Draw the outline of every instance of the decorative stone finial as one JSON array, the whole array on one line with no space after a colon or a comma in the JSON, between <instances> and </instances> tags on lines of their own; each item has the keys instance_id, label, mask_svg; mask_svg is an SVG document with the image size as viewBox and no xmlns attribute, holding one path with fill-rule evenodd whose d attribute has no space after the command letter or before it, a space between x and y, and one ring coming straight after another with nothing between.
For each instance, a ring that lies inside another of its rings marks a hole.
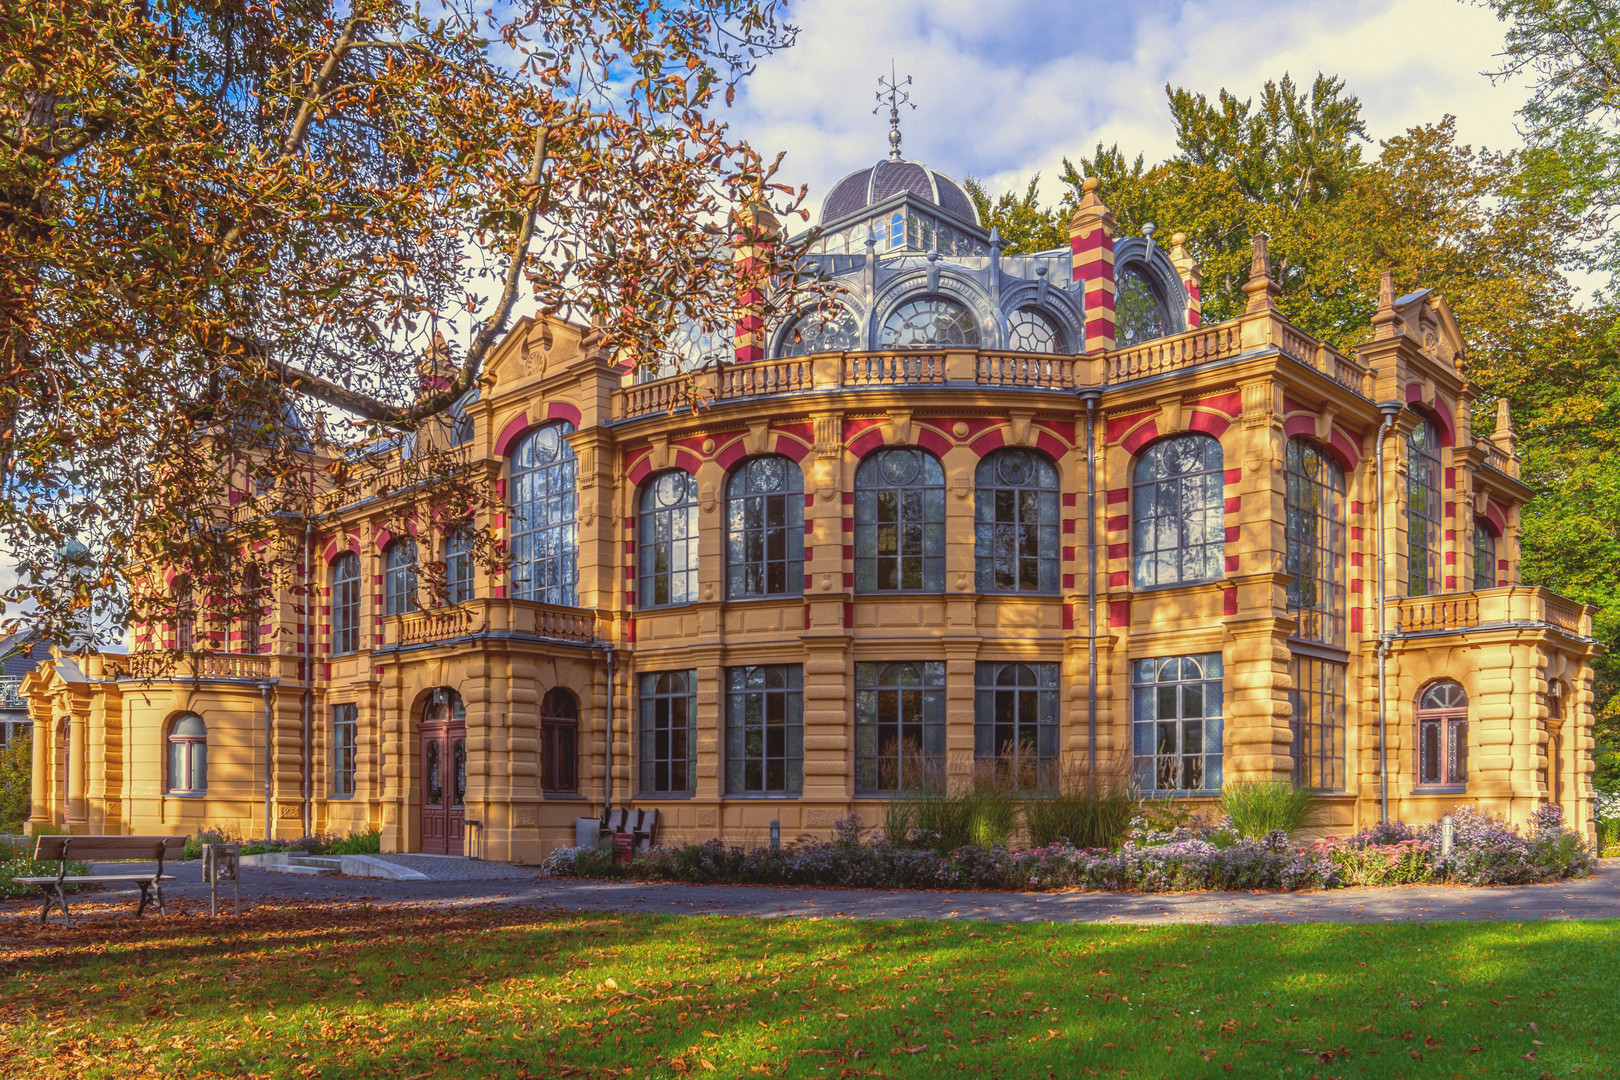
<instances>
[{"instance_id":1,"label":"decorative stone finial","mask_svg":"<svg viewBox=\"0 0 1620 1080\"><path fill-rule=\"evenodd\" d=\"M1253 251L1249 281L1242 287L1248 298L1246 314L1277 309L1276 299L1283 292L1272 277L1268 249L1268 236L1264 232L1255 234L1252 240Z\"/></svg>"},{"instance_id":2,"label":"decorative stone finial","mask_svg":"<svg viewBox=\"0 0 1620 1080\"><path fill-rule=\"evenodd\" d=\"M878 104L873 111L874 116L881 110L886 98L888 103L891 128L889 135L890 148L889 161L902 161L901 148L902 137L899 127L900 105L909 105L914 111L917 106L909 101L909 92L901 88L911 85L912 77L908 75L904 81L899 81L896 76L894 67L891 61L891 76L887 81L880 75L878 79L879 89L876 93Z\"/></svg>"},{"instance_id":3,"label":"decorative stone finial","mask_svg":"<svg viewBox=\"0 0 1620 1080\"><path fill-rule=\"evenodd\" d=\"M1395 308L1393 273L1387 270L1381 274L1377 310L1372 320L1375 341L1395 337L1401 320Z\"/></svg>"}]
</instances>

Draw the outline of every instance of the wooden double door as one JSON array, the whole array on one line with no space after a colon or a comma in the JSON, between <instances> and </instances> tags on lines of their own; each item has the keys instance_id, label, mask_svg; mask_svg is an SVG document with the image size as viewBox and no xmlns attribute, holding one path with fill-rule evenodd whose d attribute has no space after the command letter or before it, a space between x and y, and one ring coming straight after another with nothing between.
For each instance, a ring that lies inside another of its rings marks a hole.
<instances>
[{"instance_id":1,"label":"wooden double door","mask_svg":"<svg viewBox=\"0 0 1620 1080\"><path fill-rule=\"evenodd\" d=\"M457 691L447 688L433 690L424 706L420 726L420 850L424 853L459 855L464 854L464 805L466 790L466 739L465 706Z\"/></svg>"}]
</instances>

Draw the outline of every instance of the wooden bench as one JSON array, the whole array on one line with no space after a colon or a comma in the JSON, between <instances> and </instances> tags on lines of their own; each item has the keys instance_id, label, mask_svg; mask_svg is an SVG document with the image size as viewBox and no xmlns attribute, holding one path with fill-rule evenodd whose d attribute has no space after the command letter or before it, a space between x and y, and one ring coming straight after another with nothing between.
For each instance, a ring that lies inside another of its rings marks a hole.
<instances>
[{"instance_id":1,"label":"wooden bench","mask_svg":"<svg viewBox=\"0 0 1620 1080\"><path fill-rule=\"evenodd\" d=\"M39 885L44 896L40 922L47 922L53 905L59 906L67 925L72 925L64 886L83 884L136 884L142 896L135 916L143 913L154 893L160 913L165 914L161 883L175 878L163 873L164 858L179 858L185 843L185 836L87 836L38 836L34 858L41 861L59 860L59 873L54 877L19 877L14 879L17 883ZM156 860L156 870L148 872L127 874L98 874L66 876L69 860L93 861Z\"/></svg>"},{"instance_id":2,"label":"wooden bench","mask_svg":"<svg viewBox=\"0 0 1620 1080\"><path fill-rule=\"evenodd\" d=\"M604 832L610 835L628 833L633 837L632 851L643 852L656 845L659 820L658 809L640 810L619 808L611 810L604 824Z\"/></svg>"}]
</instances>

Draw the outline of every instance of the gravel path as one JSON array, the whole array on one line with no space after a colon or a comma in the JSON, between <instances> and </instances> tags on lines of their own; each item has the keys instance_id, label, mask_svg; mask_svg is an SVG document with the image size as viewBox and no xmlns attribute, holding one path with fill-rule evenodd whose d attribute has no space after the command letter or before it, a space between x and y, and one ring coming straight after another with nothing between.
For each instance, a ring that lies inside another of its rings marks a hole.
<instances>
[{"instance_id":1,"label":"gravel path","mask_svg":"<svg viewBox=\"0 0 1620 1080\"><path fill-rule=\"evenodd\" d=\"M532 868L426 856L388 856L440 879L404 882L344 877L299 877L245 869L242 883L243 901L371 902L385 904L454 905L500 903L566 910L735 915L765 918L810 917L972 919L1002 922L1091 922L1148 924L1191 923L1216 924L1470 920L1530 920L1620 918L1620 859L1604 859L1592 878L1549 885L1494 888L1443 886L1340 890L1298 893L1024 893L856 890L745 886L701 886L541 878ZM181 864L165 895L206 900L198 862ZM0 903L0 919L37 917L37 900ZM117 902L134 891L104 891L98 898Z\"/></svg>"}]
</instances>

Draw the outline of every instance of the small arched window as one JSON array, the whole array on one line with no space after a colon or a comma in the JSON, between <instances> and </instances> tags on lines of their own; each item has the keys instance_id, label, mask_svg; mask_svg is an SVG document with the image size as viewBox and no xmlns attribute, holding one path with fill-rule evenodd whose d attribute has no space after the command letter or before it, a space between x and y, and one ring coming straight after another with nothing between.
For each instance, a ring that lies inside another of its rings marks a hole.
<instances>
[{"instance_id":1,"label":"small arched window","mask_svg":"<svg viewBox=\"0 0 1620 1080\"><path fill-rule=\"evenodd\" d=\"M855 583L857 592L900 591L943 591L944 553L945 489L943 469L939 461L926 452L912 448L892 448L871 453L860 463L855 476Z\"/></svg>"},{"instance_id":2,"label":"small arched window","mask_svg":"<svg viewBox=\"0 0 1620 1080\"><path fill-rule=\"evenodd\" d=\"M540 757L542 790L547 793L577 793L578 707L574 694L562 688L551 688L541 700L541 736Z\"/></svg>"},{"instance_id":3,"label":"small arched window","mask_svg":"<svg viewBox=\"0 0 1620 1080\"><path fill-rule=\"evenodd\" d=\"M1194 433L1162 440L1149 447L1138 459L1133 470L1133 574L1136 587L1185 584L1220 579L1224 564L1224 461L1220 443L1209 435Z\"/></svg>"},{"instance_id":4,"label":"small arched window","mask_svg":"<svg viewBox=\"0 0 1620 1080\"><path fill-rule=\"evenodd\" d=\"M1431 685L1419 697L1417 709L1418 743L1418 782L1419 786L1430 785L1460 786L1466 783L1468 750L1467 697L1461 686L1453 681L1445 680Z\"/></svg>"},{"instance_id":5,"label":"small arched window","mask_svg":"<svg viewBox=\"0 0 1620 1080\"><path fill-rule=\"evenodd\" d=\"M261 629L263 615L261 573L257 563L250 562L243 568L241 590L241 610L239 640L239 651L250 654L258 654L261 648Z\"/></svg>"},{"instance_id":6,"label":"small arched window","mask_svg":"<svg viewBox=\"0 0 1620 1080\"><path fill-rule=\"evenodd\" d=\"M1134 267L1119 268L1116 277L1115 315L1117 347L1126 347L1165 336L1170 326L1167 306L1159 292L1142 272Z\"/></svg>"},{"instance_id":7,"label":"small arched window","mask_svg":"<svg viewBox=\"0 0 1620 1080\"><path fill-rule=\"evenodd\" d=\"M960 303L941 297L927 297L906 302L892 312L883 323L880 346L887 349L920 348L945 346L974 347L980 343L979 327L971 312Z\"/></svg>"},{"instance_id":8,"label":"small arched window","mask_svg":"<svg viewBox=\"0 0 1620 1080\"><path fill-rule=\"evenodd\" d=\"M900 248L905 245L905 221L903 213L895 212L890 219L889 238L889 250Z\"/></svg>"},{"instance_id":9,"label":"small arched window","mask_svg":"<svg viewBox=\"0 0 1620 1080\"><path fill-rule=\"evenodd\" d=\"M513 560L511 572L515 598L569 606L577 604L577 465L575 453L565 436L573 432L572 425L563 420L543 425L523 437L514 449L511 461L512 552Z\"/></svg>"},{"instance_id":10,"label":"small arched window","mask_svg":"<svg viewBox=\"0 0 1620 1080\"><path fill-rule=\"evenodd\" d=\"M975 554L977 587L980 592L1021 592L1057 594L1059 577L1059 487L1057 470L1046 457L1025 449L1005 448L986 456L977 467L975 478Z\"/></svg>"},{"instance_id":11,"label":"small arched window","mask_svg":"<svg viewBox=\"0 0 1620 1080\"><path fill-rule=\"evenodd\" d=\"M1435 424L1423 418L1407 438L1407 509L1409 576L1409 596L1431 595L1441 591L1440 566L1441 486L1440 440Z\"/></svg>"},{"instance_id":12,"label":"small arched window","mask_svg":"<svg viewBox=\"0 0 1620 1080\"><path fill-rule=\"evenodd\" d=\"M793 357L819 353L859 349L861 345L860 325L854 315L846 308L840 305L830 310L819 309L806 312L797 318L781 340L779 355L783 357Z\"/></svg>"},{"instance_id":13,"label":"small arched window","mask_svg":"<svg viewBox=\"0 0 1620 1080\"><path fill-rule=\"evenodd\" d=\"M698 599L698 490L695 476L675 468L652 477L642 488L638 524L639 605L643 608L686 604Z\"/></svg>"},{"instance_id":14,"label":"small arched window","mask_svg":"<svg viewBox=\"0 0 1620 1080\"><path fill-rule=\"evenodd\" d=\"M1474 522L1473 539L1474 565L1473 586L1476 590L1493 588L1497 585L1498 557L1497 553L1496 534L1487 519L1476 517Z\"/></svg>"},{"instance_id":15,"label":"small arched window","mask_svg":"<svg viewBox=\"0 0 1620 1080\"><path fill-rule=\"evenodd\" d=\"M447 603L461 604L474 598L472 542L470 533L464 528L457 528L448 533L445 540L446 596Z\"/></svg>"},{"instance_id":16,"label":"small arched window","mask_svg":"<svg viewBox=\"0 0 1620 1080\"><path fill-rule=\"evenodd\" d=\"M1014 312L1009 318L1009 329L1008 346L1012 351L1054 354L1064 351L1061 335L1055 323L1043 313L1034 308L1023 308Z\"/></svg>"},{"instance_id":17,"label":"small arched window","mask_svg":"<svg viewBox=\"0 0 1620 1080\"><path fill-rule=\"evenodd\" d=\"M384 579L385 615L403 614L417 610L417 553L416 542L412 539L402 539L387 547L384 558L385 570Z\"/></svg>"},{"instance_id":18,"label":"small arched window","mask_svg":"<svg viewBox=\"0 0 1620 1080\"><path fill-rule=\"evenodd\" d=\"M332 650L334 654L354 653L359 648L360 562L357 555L351 552L342 555L332 563Z\"/></svg>"},{"instance_id":19,"label":"small arched window","mask_svg":"<svg viewBox=\"0 0 1620 1080\"><path fill-rule=\"evenodd\" d=\"M168 792L174 795L195 795L205 793L207 785L207 739L206 726L202 718L194 714L183 714L175 719L170 727L168 737Z\"/></svg>"},{"instance_id":20,"label":"small arched window","mask_svg":"<svg viewBox=\"0 0 1620 1080\"><path fill-rule=\"evenodd\" d=\"M1344 520L1345 477L1337 462L1316 444L1297 437L1289 440L1286 450L1286 572L1294 578L1287 587L1288 605L1297 622L1295 637L1337 645L1344 643L1346 532Z\"/></svg>"},{"instance_id":21,"label":"small arched window","mask_svg":"<svg viewBox=\"0 0 1620 1080\"><path fill-rule=\"evenodd\" d=\"M798 464L780 454L747 459L732 473L727 484L727 591L730 598L801 594L803 578L803 474Z\"/></svg>"}]
</instances>

